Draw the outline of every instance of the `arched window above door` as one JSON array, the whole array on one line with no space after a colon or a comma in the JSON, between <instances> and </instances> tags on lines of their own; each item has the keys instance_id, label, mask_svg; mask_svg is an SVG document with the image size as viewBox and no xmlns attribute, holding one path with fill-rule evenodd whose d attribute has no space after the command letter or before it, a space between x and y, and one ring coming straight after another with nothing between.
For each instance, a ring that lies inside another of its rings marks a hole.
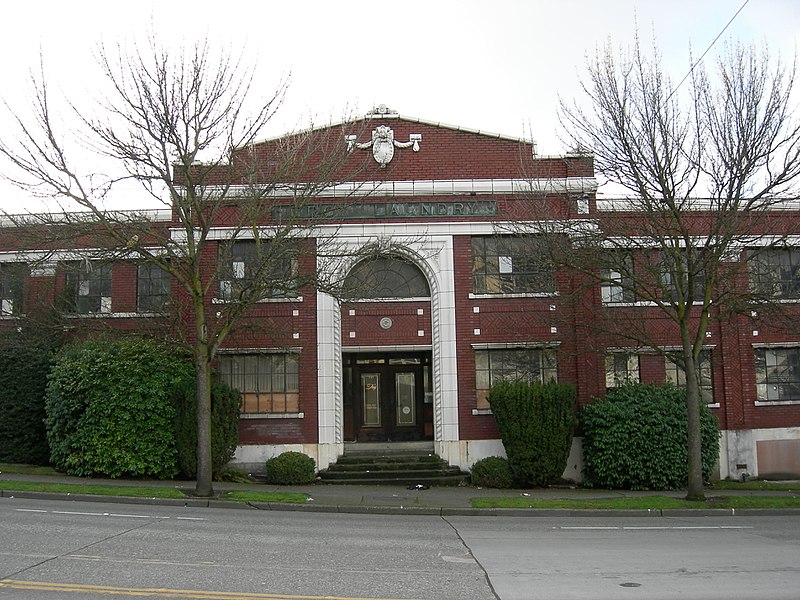
<instances>
[{"instance_id":1,"label":"arched window above door","mask_svg":"<svg viewBox=\"0 0 800 600\"><path fill-rule=\"evenodd\" d=\"M424 274L420 268L405 258L395 255L385 255L359 261L350 271L344 281L344 297L351 299L430 298L430 287Z\"/></svg>"}]
</instances>

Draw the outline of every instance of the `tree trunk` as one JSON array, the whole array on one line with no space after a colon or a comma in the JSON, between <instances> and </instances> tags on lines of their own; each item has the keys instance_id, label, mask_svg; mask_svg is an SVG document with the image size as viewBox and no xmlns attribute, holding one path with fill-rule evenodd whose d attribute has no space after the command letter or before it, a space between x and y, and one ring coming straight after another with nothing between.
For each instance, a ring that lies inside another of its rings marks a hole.
<instances>
[{"instance_id":1,"label":"tree trunk","mask_svg":"<svg viewBox=\"0 0 800 600\"><path fill-rule=\"evenodd\" d=\"M213 496L211 444L211 369L207 335L207 325L205 319L205 308L201 300L195 300L195 315L196 335L194 356L196 379L196 397L197 405L196 409L197 421L196 484L195 495L203 497Z\"/></svg>"},{"instance_id":2,"label":"tree trunk","mask_svg":"<svg viewBox=\"0 0 800 600\"><path fill-rule=\"evenodd\" d=\"M211 444L211 409L210 386L210 368L206 357L199 351L199 347L195 357L196 380L197 416L197 466L195 495L203 497L213 496L212 475Z\"/></svg>"},{"instance_id":3,"label":"tree trunk","mask_svg":"<svg viewBox=\"0 0 800 600\"><path fill-rule=\"evenodd\" d=\"M688 475L687 500L705 500L702 466L700 413L700 404L701 400L698 369L694 359L693 347L689 339L688 330L682 331L684 362L684 366L686 377L687 431L688 467Z\"/></svg>"}]
</instances>

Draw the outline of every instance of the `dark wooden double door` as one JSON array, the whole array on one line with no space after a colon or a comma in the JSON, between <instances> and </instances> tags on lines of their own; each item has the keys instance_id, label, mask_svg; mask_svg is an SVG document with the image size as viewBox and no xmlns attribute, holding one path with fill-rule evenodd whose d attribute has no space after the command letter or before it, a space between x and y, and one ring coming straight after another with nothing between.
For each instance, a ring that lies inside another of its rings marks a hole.
<instances>
[{"instance_id":1,"label":"dark wooden double door","mask_svg":"<svg viewBox=\"0 0 800 600\"><path fill-rule=\"evenodd\" d=\"M380 442L425 440L432 438L432 409L430 389L430 352L415 353L368 355L355 354L345 355L346 384L345 389L345 435L350 440Z\"/></svg>"}]
</instances>

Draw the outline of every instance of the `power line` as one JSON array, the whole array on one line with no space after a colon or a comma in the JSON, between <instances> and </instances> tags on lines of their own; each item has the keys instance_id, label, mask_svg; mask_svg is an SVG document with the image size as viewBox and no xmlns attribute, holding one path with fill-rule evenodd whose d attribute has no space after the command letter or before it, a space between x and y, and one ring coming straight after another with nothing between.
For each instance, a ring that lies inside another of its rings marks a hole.
<instances>
[{"instance_id":1,"label":"power line","mask_svg":"<svg viewBox=\"0 0 800 600\"><path fill-rule=\"evenodd\" d=\"M692 65L687 73L679 83L673 89L667 99L668 102L674 94L692 73L697 66L701 63L706 55L711 49L749 2L751 0L745 0L743 4L727 23L706 49L697 61Z\"/></svg>"}]
</instances>

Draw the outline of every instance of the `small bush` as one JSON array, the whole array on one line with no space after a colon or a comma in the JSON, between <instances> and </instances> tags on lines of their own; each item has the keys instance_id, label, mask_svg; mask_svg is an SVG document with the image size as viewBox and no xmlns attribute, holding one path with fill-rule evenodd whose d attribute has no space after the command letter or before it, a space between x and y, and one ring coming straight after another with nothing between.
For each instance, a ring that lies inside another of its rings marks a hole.
<instances>
[{"instance_id":1,"label":"small bush","mask_svg":"<svg viewBox=\"0 0 800 600\"><path fill-rule=\"evenodd\" d=\"M473 464L471 470L471 481L473 485L485 487L498 488L510 488L513 484L513 474L506 458L491 456L480 460Z\"/></svg>"},{"instance_id":2,"label":"small bush","mask_svg":"<svg viewBox=\"0 0 800 600\"><path fill-rule=\"evenodd\" d=\"M582 407L580 418L584 433L584 483L590 486L620 489L654 489L663 490L684 488L688 482L687 415L685 389L671 385L629 383L608 392L604 397ZM719 430L716 420L707 407L701 405L701 432L702 466L704 479L709 479L719 454Z\"/></svg>"},{"instance_id":3,"label":"small bush","mask_svg":"<svg viewBox=\"0 0 800 600\"><path fill-rule=\"evenodd\" d=\"M569 384L549 383L501 382L491 388L488 398L516 485L523 487L545 486L558 481L565 470L571 447L575 420L574 410L575 402L575 387Z\"/></svg>"},{"instance_id":4,"label":"small bush","mask_svg":"<svg viewBox=\"0 0 800 600\"><path fill-rule=\"evenodd\" d=\"M193 374L191 363L175 350L143 339L130 337L118 340L101 339L78 342L62 349L50 374L46 398L46 425L52 464L70 475L119 477L123 476L169 478L178 474L174 428L174 409L171 399L175 388Z\"/></svg>"},{"instance_id":5,"label":"small bush","mask_svg":"<svg viewBox=\"0 0 800 600\"><path fill-rule=\"evenodd\" d=\"M265 474L267 483L282 485L292 485L313 483L316 477L315 466L315 461L310 457L300 452L288 451L266 461L266 465Z\"/></svg>"},{"instance_id":6,"label":"small bush","mask_svg":"<svg viewBox=\"0 0 800 600\"><path fill-rule=\"evenodd\" d=\"M212 473L214 478L220 478L223 467L233 458L238 442L238 428L241 397L239 391L231 388L224 384L214 382L211 389L211 447ZM190 479L196 478L197 468L197 409L195 380L191 379L177 389L174 397L176 417L175 422L175 431L178 459L178 465L181 476Z\"/></svg>"}]
</instances>

